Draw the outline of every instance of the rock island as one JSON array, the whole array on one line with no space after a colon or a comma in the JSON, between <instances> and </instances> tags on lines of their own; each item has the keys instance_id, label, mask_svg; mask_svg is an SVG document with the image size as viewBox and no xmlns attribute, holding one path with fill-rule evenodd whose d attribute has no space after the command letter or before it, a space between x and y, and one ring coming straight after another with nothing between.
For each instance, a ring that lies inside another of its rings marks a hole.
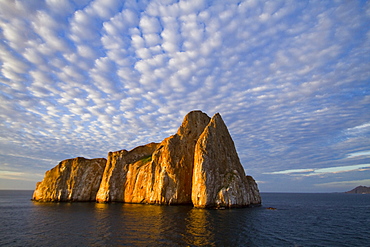
<instances>
[{"instance_id":1,"label":"rock island","mask_svg":"<svg viewBox=\"0 0 370 247\"><path fill-rule=\"evenodd\" d=\"M344 193L359 194L370 194L370 187L364 186L357 186L357 187L349 191L348 191Z\"/></svg>"},{"instance_id":2,"label":"rock island","mask_svg":"<svg viewBox=\"0 0 370 247\"><path fill-rule=\"evenodd\" d=\"M79 157L62 161L55 167L45 173L43 181L37 183L32 200L45 202L74 201L118 202L172 205L181 204L191 204L196 208L242 207L261 204L261 197L255 180L250 176L246 176L236 151L234 143L220 114L216 114L211 118L201 111L192 111L186 115L176 134L165 139L160 143L151 143L137 147L129 151L123 150L108 153L108 158L87 159Z\"/></svg>"}]
</instances>

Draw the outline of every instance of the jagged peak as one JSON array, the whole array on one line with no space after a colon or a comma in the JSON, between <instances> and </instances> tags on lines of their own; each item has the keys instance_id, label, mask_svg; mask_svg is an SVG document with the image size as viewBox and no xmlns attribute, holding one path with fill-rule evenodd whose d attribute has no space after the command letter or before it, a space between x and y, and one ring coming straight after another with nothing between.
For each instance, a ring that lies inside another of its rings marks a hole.
<instances>
[{"instance_id":1,"label":"jagged peak","mask_svg":"<svg viewBox=\"0 0 370 247\"><path fill-rule=\"evenodd\" d=\"M192 132L196 132L200 134L207 125L211 119L207 114L201 111L197 110L188 113L184 118L182 123L177 132L178 135L183 136L187 135Z\"/></svg>"},{"instance_id":2,"label":"jagged peak","mask_svg":"<svg viewBox=\"0 0 370 247\"><path fill-rule=\"evenodd\" d=\"M214 114L210 121L222 123L223 125L227 125L224 123L224 121L220 113L215 113L217 114Z\"/></svg>"},{"instance_id":3,"label":"jagged peak","mask_svg":"<svg viewBox=\"0 0 370 247\"><path fill-rule=\"evenodd\" d=\"M212 132L226 133L226 136L230 136L230 140L231 138L231 137L227 127L225 123L220 114L221 113L217 113L213 115L208 124L205 128L202 134L203 135L209 135L210 130ZM221 135L224 136L224 134Z\"/></svg>"}]
</instances>

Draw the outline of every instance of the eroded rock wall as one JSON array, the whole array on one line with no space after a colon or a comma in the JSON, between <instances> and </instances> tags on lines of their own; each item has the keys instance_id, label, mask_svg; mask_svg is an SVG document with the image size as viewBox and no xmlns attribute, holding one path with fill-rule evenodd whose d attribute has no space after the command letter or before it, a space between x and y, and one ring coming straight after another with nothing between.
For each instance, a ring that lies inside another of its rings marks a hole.
<instances>
[{"instance_id":1,"label":"eroded rock wall","mask_svg":"<svg viewBox=\"0 0 370 247\"><path fill-rule=\"evenodd\" d=\"M43 181L37 183L33 196L33 200L40 201L94 201L99 188L103 173L106 163L106 159L102 158L94 159L87 159L79 157L73 159L69 159L62 161L54 168L46 172Z\"/></svg>"},{"instance_id":2,"label":"eroded rock wall","mask_svg":"<svg viewBox=\"0 0 370 247\"><path fill-rule=\"evenodd\" d=\"M149 144L137 147L130 151L124 150L109 153L107 162L100 187L96 197L97 202L111 202L109 201L123 202L127 198L126 194L132 194L132 188L125 186L131 182L126 180L136 179L136 174L133 174L135 170L134 171L132 167L138 162L150 158L157 147L159 143L149 143Z\"/></svg>"}]
</instances>

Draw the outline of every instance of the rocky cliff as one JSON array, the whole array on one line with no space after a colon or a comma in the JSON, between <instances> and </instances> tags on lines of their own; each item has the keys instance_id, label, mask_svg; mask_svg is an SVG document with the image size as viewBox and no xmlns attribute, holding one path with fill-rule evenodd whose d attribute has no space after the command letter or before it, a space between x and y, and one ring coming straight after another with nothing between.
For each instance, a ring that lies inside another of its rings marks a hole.
<instances>
[{"instance_id":1,"label":"rocky cliff","mask_svg":"<svg viewBox=\"0 0 370 247\"><path fill-rule=\"evenodd\" d=\"M245 206L251 204L258 204L260 201L259 193L254 193L256 188L254 180L247 178L239 159L232 139L224 122L219 114L216 114L210 121L197 141L195 149L194 170L193 176L192 201L195 207L228 207Z\"/></svg>"},{"instance_id":2,"label":"rocky cliff","mask_svg":"<svg viewBox=\"0 0 370 247\"><path fill-rule=\"evenodd\" d=\"M135 182L138 177L138 171L132 171L136 167L142 167L142 165L147 163L150 160L153 153L156 149L158 145L157 143L151 143L146 145L137 147L130 151L124 150L113 152L108 152L108 158L103 175L99 190L95 199L99 202L107 202L112 201L121 202L126 200L124 198L127 191L131 189L127 185L129 180L133 179Z\"/></svg>"},{"instance_id":3,"label":"rocky cliff","mask_svg":"<svg viewBox=\"0 0 370 247\"><path fill-rule=\"evenodd\" d=\"M82 158L63 161L56 167L46 173L43 181L37 184L33 199L41 201L89 201L108 202L113 201L135 203L168 204L192 204L196 207L236 207L260 204L261 200L257 185L252 177L246 175L240 162L232 139L224 122L218 113L211 118L201 111L193 111L186 115L177 133L165 139L160 143L152 143L138 147L130 151L124 150L108 153L108 160L102 159L87 160Z\"/></svg>"},{"instance_id":4,"label":"rocky cliff","mask_svg":"<svg viewBox=\"0 0 370 247\"><path fill-rule=\"evenodd\" d=\"M54 168L46 172L43 181L37 183L33 196L33 200L40 201L91 201L95 200L97 192L99 188L106 163L107 160L103 158L93 159L87 159L79 157L78 158L70 159L62 161Z\"/></svg>"}]
</instances>

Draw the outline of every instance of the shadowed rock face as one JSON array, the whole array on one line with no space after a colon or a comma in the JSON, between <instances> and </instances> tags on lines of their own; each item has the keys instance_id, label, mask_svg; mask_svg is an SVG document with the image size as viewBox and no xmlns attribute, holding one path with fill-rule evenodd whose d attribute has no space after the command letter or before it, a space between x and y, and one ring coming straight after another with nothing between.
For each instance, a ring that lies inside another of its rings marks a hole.
<instances>
[{"instance_id":1,"label":"shadowed rock face","mask_svg":"<svg viewBox=\"0 0 370 247\"><path fill-rule=\"evenodd\" d=\"M78 158L70 159L62 161L54 168L46 172L43 181L37 183L33 196L33 200L40 201L91 201L95 200L97 192L99 188L105 165L107 160L103 158L93 159L87 159L79 157Z\"/></svg>"},{"instance_id":2,"label":"shadowed rock face","mask_svg":"<svg viewBox=\"0 0 370 247\"><path fill-rule=\"evenodd\" d=\"M88 160L92 165L82 165L83 158L78 158L61 162L58 166L47 172L43 181L37 184L33 199L41 201L89 201L108 202L113 201L135 203L170 204L192 204L196 207L238 207L253 204L260 204L261 200L257 185L252 177L245 175L244 170L239 160L233 141L221 116L217 114L211 119L204 113L200 111L193 111L186 115L182 124L176 134L165 139L160 143L152 143L138 147L130 151L124 150L108 153L108 160L100 159ZM94 187L90 186L93 182L85 184L86 177L94 178ZM84 168L79 168L80 164Z\"/></svg>"}]
</instances>

